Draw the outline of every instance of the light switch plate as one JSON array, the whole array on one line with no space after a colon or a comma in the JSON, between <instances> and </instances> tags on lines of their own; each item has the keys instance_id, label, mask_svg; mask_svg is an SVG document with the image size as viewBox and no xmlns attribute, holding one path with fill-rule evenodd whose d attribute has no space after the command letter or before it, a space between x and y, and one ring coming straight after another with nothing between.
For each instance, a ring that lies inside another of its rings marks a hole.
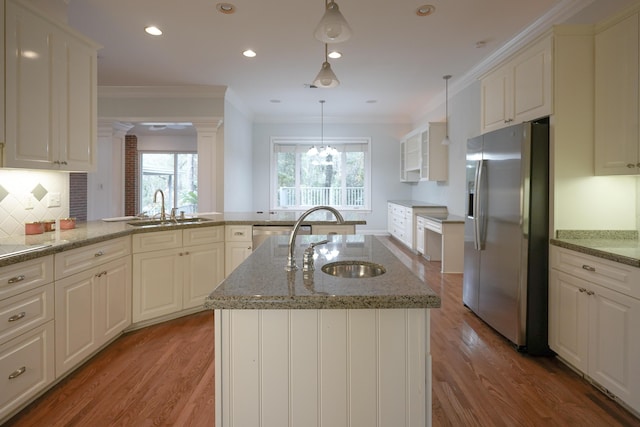
<instances>
[{"instance_id":1,"label":"light switch plate","mask_svg":"<svg viewBox=\"0 0 640 427\"><path fill-rule=\"evenodd\" d=\"M48 195L48 207L60 207L61 205L61 196L59 192L50 192Z\"/></svg>"}]
</instances>

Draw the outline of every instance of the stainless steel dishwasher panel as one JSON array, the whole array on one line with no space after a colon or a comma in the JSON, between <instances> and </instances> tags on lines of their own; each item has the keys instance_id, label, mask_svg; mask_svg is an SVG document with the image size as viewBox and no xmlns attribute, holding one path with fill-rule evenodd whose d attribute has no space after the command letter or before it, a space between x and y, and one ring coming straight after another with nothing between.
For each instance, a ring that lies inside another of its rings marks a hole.
<instances>
[{"instance_id":1,"label":"stainless steel dishwasher panel","mask_svg":"<svg viewBox=\"0 0 640 427\"><path fill-rule=\"evenodd\" d=\"M253 250L256 250L258 246L264 242L268 238L272 236L281 235L290 235L290 234L294 226L257 225L253 225ZM307 234L311 234L311 226L301 226L298 231L298 235Z\"/></svg>"}]
</instances>

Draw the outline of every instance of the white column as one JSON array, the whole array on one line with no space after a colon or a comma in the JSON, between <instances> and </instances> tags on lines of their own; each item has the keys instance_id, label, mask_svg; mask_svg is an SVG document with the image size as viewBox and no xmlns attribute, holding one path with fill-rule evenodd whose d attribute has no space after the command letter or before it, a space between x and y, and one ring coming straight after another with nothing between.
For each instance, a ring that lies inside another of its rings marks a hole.
<instances>
[{"instance_id":1,"label":"white column","mask_svg":"<svg viewBox=\"0 0 640 427\"><path fill-rule=\"evenodd\" d=\"M221 211L224 209L222 200L223 190L223 171L221 161L223 158L222 152L223 142L218 140L218 130L222 122L221 120L214 120L210 122L194 122L193 125L196 129L197 133L198 169L198 212L204 212Z\"/></svg>"},{"instance_id":2,"label":"white column","mask_svg":"<svg viewBox=\"0 0 640 427\"><path fill-rule=\"evenodd\" d=\"M125 135L134 125L126 123L115 122L110 121L99 121L98 127L97 150L97 163L96 172L88 173L87 182L88 189L87 200L87 220L94 220L106 217L124 216L124 147Z\"/></svg>"}]
</instances>

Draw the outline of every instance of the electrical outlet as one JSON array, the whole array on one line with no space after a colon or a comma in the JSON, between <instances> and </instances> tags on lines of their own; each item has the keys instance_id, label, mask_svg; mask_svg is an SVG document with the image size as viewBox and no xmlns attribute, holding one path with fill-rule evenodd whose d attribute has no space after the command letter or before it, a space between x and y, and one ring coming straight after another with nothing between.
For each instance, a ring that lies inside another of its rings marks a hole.
<instances>
[{"instance_id":1,"label":"electrical outlet","mask_svg":"<svg viewBox=\"0 0 640 427\"><path fill-rule=\"evenodd\" d=\"M60 207L61 205L61 196L59 192L50 192L48 195L48 207Z\"/></svg>"},{"instance_id":2,"label":"electrical outlet","mask_svg":"<svg viewBox=\"0 0 640 427\"><path fill-rule=\"evenodd\" d=\"M34 202L35 198L34 197L31 193L27 193L24 195L24 199L23 203L25 210L29 210L34 209Z\"/></svg>"}]
</instances>

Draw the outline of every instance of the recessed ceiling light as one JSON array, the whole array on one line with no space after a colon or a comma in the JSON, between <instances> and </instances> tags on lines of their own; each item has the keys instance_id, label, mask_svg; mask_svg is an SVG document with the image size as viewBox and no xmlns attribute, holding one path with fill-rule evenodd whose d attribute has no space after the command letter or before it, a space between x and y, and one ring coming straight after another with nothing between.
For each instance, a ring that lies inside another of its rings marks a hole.
<instances>
[{"instance_id":1,"label":"recessed ceiling light","mask_svg":"<svg viewBox=\"0 0 640 427\"><path fill-rule=\"evenodd\" d=\"M235 13L236 9L234 5L229 3L219 3L216 5L216 9L220 12L224 14L231 14Z\"/></svg>"},{"instance_id":2,"label":"recessed ceiling light","mask_svg":"<svg viewBox=\"0 0 640 427\"><path fill-rule=\"evenodd\" d=\"M154 26L148 26L144 29L147 34L155 36L159 36L162 35L162 32L158 27Z\"/></svg>"},{"instance_id":3,"label":"recessed ceiling light","mask_svg":"<svg viewBox=\"0 0 640 427\"><path fill-rule=\"evenodd\" d=\"M435 11L435 6L427 4L428 5L423 5L417 8L416 11L416 15L419 16L428 16L434 13Z\"/></svg>"},{"instance_id":4,"label":"recessed ceiling light","mask_svg":"<svg viewBox=\"0 0 640 427\"><path fill-rule=\"evenodd\" d=\"M256 56L256 52L250 49L243 51L243 54L245 57L252 58Z\"/></svg>"},{"instance_id":5,"label":"recessed ceiling light","mask_svg":"<svg viewBox=\"0 0 640 427\"><path fill-rule=\"evenodd\" d=\"M477 41L475 45L476 48L481 48L485 47L486 43L485 41Z\"/></svg>"},{"instance_id":6,"label":"recessed ceiling light","mask_svg":"<svg viewBox=\"0 0 640 427\"><path fill-rule=\"evenodd\" d=\"M281 100L277 99L271 99L270 102L276 104L281 103Z\"/></svg>"},{"instance_id":7,"label":"recessed ceiling light","mask_svg":"<svg viewBox=\"0 0 640 427\"><path fill-rule=\"evenodd\" d=\"M328 56L329 57L333 59L336 59L341 58L342 54L340 52L336 51L333 51L329 53Z\"/></svg>"},{"instance_id":8,"label":"recessed ceiling light","mask_svg":"<svg viewBox=\"0 0 640 427\"><path fill-rule=\"evenodd\" d=\"M370 104L374 104L378 102L378 101L374 99L369 99L371 100L367 100L366 103Z\"/></svg>"}]
</instances>

